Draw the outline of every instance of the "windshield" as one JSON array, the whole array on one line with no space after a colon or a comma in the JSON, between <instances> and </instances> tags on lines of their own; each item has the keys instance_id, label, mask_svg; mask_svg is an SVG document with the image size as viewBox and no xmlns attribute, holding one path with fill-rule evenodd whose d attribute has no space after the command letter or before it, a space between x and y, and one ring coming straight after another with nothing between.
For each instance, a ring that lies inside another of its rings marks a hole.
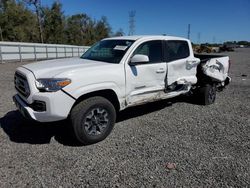
<instances>
[{"instance_id":1,"label":"windshield","mask_svg":"<svg viewBox=\"0 0 250 188\"><path fill-rule=\"evenodd\" d=\"M81 57L83 59L93 60L98 61L102 61L110 63L116 63L116 64L120 63L121 60L126 52L133 43L135 41L131 40L104 40L97 43L84 53Z\"/></svg>"}]
</instances>

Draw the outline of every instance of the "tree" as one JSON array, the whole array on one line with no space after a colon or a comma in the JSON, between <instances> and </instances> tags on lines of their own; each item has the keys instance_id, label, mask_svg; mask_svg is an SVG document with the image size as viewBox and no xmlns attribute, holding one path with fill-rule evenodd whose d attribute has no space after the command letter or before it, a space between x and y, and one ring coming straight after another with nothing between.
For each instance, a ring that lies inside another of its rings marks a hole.
<instances>
[{"instance_id":1,"label":"tree","mask_svg":"<svg viewBox=\"0 0 250 188\"><path fill-rule=\"evenodd\" d=\"M65 31L67 39L69 44L73 44L82 45L86 43L85 39L87 34L88 34L91 26L92 25L90 17L89 17L85 14L77 14L67 18Z\"/></svg>"},{"instance_id":2,"label":"tree","mask_svg":"<svg viewBox=\"0 0 250 188\"><path fill-rule=\"evenodd\" d=\"M94 21L90 19L87 24L83 27L84 37L84 45L92 45L97 41L96 38L97 34L95 30L95 23L96 25L95 21Z\"/></svg>"},{"instance_id":3,"label":"tree","mask_svg":"<svg viewBox=\"0 0 250 188\"><path fill-rule=\"evenodd\" d=\"M246 41L238 41L238 45L250 46L248 45L250 45L250 42Z\"/></svg>"},{"instance_id":4,"label":"tree","mask_svg":"<svg viewBox=\"0 0 250 188\"><path fill-rule=\"evenodd\" d=\"M104 16L100 19L102 20L97 21L95 28L96 38L95 37L96 41L100 41L99 40L110 36L111 34L111 28L108 22L106 17Z\"/></svg>"},{"instance_id":5,"label":"tree","mask_svg":"<svg viewBox=\"0 0 250 188\"><path fill-rule=\"evenodd\" d=\"M57 1L54 2L51 7L41 7L41 0L0 0L0 39L4 38L6 41L41 42L61 44L90 45L104 38L114 35L119 36L124 34L121 28L114 34L112 33L112 29L108 22L107 18L103 16L100 20L94 20L84 13L70 16L66 18L62 10L62 4ZM32 4L34 8L30 8Z\"/></svg>"},{"instance_id":6,"label":"tree","mask_svg":"<svg viewBox=\"0 0 250 188\"><path fill-rule=\"evenodd\" d=\"M68 42L69 44L88 45L92 45L99 40L110 36L111 32L111 28L108 23L106 17L102 17L101 20L97 21L93 20L88 16L85 14L76 14L78 15L74 15L67 18L66 30L65 32L67 36Z\"/></svg>"},{"instance_id":7,"label":"tree","mask_svg":"<svg viewBox=\"0 0 250 188\"><path fill-rule=\"evenodd\" d=\"M0 3L0 12L4 12L4 11L7 6L7 2L10 0L1 0Z\"/></svg>"},{"instance_id":8,"label":"tree","mask_svg":"<svg viewBox=\"0 0 250 188\"><path fill-rule=\"evenodd\" d=\"M42 29L41 16L41 1L39 0L25 0L30 6L31 4L34 5L37 19L37 22L39 30L40 42L43 43L43 33Z\"/></svg>"},{"instance_id":9,"label":"tree","mask_svg":"<svg viewBox=\"0 0 250 188\"><path fill-rule=\"evenodd\" d=\"M83 19L84 15L82 14L76 14L78 15L74 15L67 18L66 23L65 33L67 38L67 43L72 44L76 44L78 45L83 43L83 34L81 30L82 25L83 23Z\"/></svg>"},{"instance_id":10,"label":"tree","mask_svg":"<svg viewBox=\"0 0 250 188\"><path fill-rule=\"evenodd\" d=\"M26 41L24 42L38 41L38 34L37 30L35 26L35 17L31 11L27 9L23 3L22 2L18 2L18 3L14 0L6 0L1 2L0 15L1 19L0 20L0 25L2 32L2 37L7 41Z\"/></svg>"},{"instance_id":11,"label":"tree","mask_svg":"<svg viewBox=\"0 0 250 188\"><path fill-rule=\"evenodd\" d=\"M54 2L51 8L45 7L47 8L43 8L43 23L44 33L45 39L43 40L47 43L52 43L61 44L65 43L64 29L65 23L65 18L62 11L62 5L58 2Z\"/></svg>"}]
</instances>

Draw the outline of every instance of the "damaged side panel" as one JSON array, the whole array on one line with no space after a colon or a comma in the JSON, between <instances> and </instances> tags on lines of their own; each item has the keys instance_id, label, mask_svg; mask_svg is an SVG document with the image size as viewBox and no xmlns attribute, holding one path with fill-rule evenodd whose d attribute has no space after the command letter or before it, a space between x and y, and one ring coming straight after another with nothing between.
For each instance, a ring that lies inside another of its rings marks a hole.
<instances>
[{"instance_id":1,"label":"damaged side panel","mask_svg":"<svg viewBox=\"0 0 250 188\"><path fill-rule=\"evenodd\" d=\"M196 58L191 60L185 59L178 60L171 62L170 61L167 65L168 72L167 77L167 85L170 85L174 83L181 84L186 84L191 85L196 83L197 81L196 73L197 71L197 65L198 65L200 61Z\"/></svg>"},{"instance_id":2,"label":"damaged side panel","mask_svg":"<svg viewBox=\"0 0 250 188\"><path fill-rule=\"evenodd\" d=\"M202 66L203 73L208 76L212 78L217 81L221 82L225 81L228 76L229 66L229 57L221 57L219 58L212 58L205 62Z\"/></svg>"},{"instance_id":3,"label":"damaged side panel","mask_svg":"<svg viewBox=\"0 0 250 188\"><path fill-rule=\"evenodd\" d=\"M167 87L173 85L192 85L196 83L197 83L197 76L196 78L197 67L200 62L200 59L194 57L193 55L191 43L187 41L183 40L168 40L170 41L165 41L165 50L167 62L167 71L168 69L166 83Z\"/></svg>"},{"instance_id":4,"label":"damaged side panel","mask_svg":"<svg viewBox=\"0 0 250 188\"><path fill-rule=\"evenodd\" d=\"M127 92L126 100L128 105L140 103L145 99L148 100L152 97L159 91L163 91L165 87L164 78L165 80L166 72L166 63L157 63L153 64L147 64L140 66L135 66L127 67L126 71L126 75L129 82L126 82L126 86Z\"/></svg>"},{"instance_id":5,"label":"damaged side panel","mask_svg":"<svg viewBox=\"0 0 250 188\"><path fill-rule=\"evenodd\" d=\"M185 90L169 92L169 93L164 92L163 90L152 93L145 93L141 95L137 95L133 97L129 98L128 99L129 103L128 101L127 107L135 106L141 104L145 104L151 102L160 100L165 99L172 98L180 95L183 94L187 93L190 89L190 87L186 89Z\"/></svg>"}]
</instances>

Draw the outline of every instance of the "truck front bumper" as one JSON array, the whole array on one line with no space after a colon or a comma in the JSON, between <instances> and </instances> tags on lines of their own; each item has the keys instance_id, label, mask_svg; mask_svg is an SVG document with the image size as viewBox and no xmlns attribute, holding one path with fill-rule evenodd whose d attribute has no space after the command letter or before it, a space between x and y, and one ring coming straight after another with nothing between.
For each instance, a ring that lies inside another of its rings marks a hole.
<instances>
[{"instance_id":1,"label":"truck front bumper","mask_svg":"<svg viewBox=\"0 0 250 188\"><path fill-rule=\"evenodd\" d=\"M33 111L32 110L32 109L28 107L26 103L23 102L17 94L14 96L13 97L13 101L15 104L20 113L26 118L28 119L32 119L32 117L31 117L29 112Z\"/></svg>"},{"instance_id":2,"label":"truck front bumper","mask_svg":"<svg viewBox=\"0 0 250 188\"><path fill-rule=\"evenodd\" d=\"M35 101L42 101L45 105L45 106L44 110L40 111L35 108L34 107L33 103L31 104L27 103L24 99L17 94L13 96L13 100L16 106L22 115L26 118L41 122L49 122L62 120L67 118L73 105L75 101L75 100L63 92L61 91L57 91L59 92L51 93L37 93L32 96L33 102Z\"/></svg>"}]
</instances>

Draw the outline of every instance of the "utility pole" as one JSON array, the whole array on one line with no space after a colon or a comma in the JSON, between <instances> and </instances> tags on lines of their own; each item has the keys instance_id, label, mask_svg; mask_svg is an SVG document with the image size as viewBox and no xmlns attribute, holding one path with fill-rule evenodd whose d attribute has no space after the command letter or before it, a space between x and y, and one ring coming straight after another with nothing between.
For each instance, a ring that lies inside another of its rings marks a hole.
<instances>
[{"instance_id":1,"label":"utility pole","mask_svg":"<svg viewBox=\"0 0 250 188\"><path fill-rule=\"evenodd\" d=\"M130 11L129 14L129 34L127 35L134 35L135 31L135 17L136 11Z\"/></svg>"},{"instance_id":2,"label":"utility pole","mask_svg":"<svg viewBox=\"0 0 250 188\"><path fill-rule=\"evenodd\" d=\"M200 44L201 42L201 34L202 33L198 32L197 39L197 43Z\"/></svg>"},{"instance_id":3,"label":"utility pole","mask_svg":"<svg viewBox=\"0 0 250 188\"><path fill-rule=\"evenodd\" d=\"M191 26L192 25L188 24L188 29L187 38L190 39L190 30Z\"/></svg>"},{"instance_id":4,"label":"utility pole","mask_svg":"<svg viewBox=\"0 0 250 188\"><path fill-rule=\"evenodd\" d=\"M216 38L217 37L213 36L213 44L217 43L216 42Z\"/></svg>"}]
</instances>

